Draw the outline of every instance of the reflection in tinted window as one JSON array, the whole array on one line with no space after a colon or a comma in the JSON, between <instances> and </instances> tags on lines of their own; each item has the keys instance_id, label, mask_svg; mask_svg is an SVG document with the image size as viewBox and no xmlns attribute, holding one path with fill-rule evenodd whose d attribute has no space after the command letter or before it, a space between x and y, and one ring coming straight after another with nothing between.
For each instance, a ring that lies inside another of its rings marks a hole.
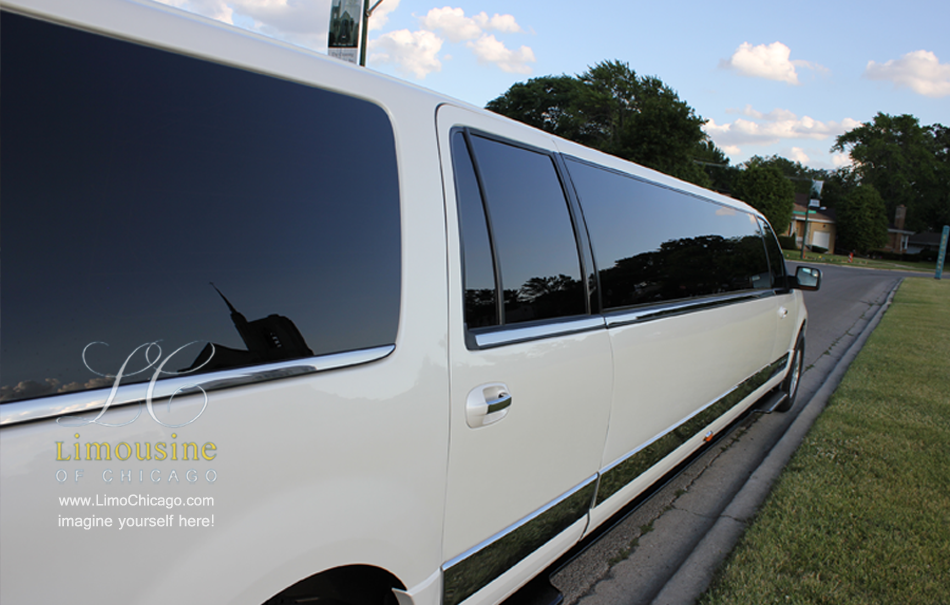
<instances>
[{"instance_id":1,"label":"reflection in tinted window","mask_svg":"<svg viewBox=\"0 0 950 605\"><path fill-rule=\"evenodd\" d=\"M785 288L785 276L786 274L784 256L773 231L768 222L760 219L760 225L763 231L766 246L772 275L772 287L777 288Z\"/></svg>"},{"instance_id":2,"label":"reflection in tinted window","mask_svg":"<svg viewBox=\"0 0 950 605\"><path fill-rule=\"evenodd\" d=\"M548 155L472 135L471 139L477 165L484 187L495 252L498 256L504 299L504 323L509 324L586 313L586 305L576 241L566 199L552 158Z\"/></svg>"},{"instance_id":3,"label":"reflection in tinted window","mask_svg":"<svg viewBox=\"0 0 950 605\"><path fill-rule=\"evenodd\" d=\"M497 325L497 296L491 248L484 209L475 173L463 132L456 132L453 136L453 162L463 253L463 284L465 300L465 323L470 328Z\"/></svg>"},{"instance_id":4,"label":"reflection in tinted window","mask_svg":"<svg viewBox=\"0 0 950 605\"><path fill-rule=\"evenodd\" d=\"M769 268L755 216L575 160L569 160L569 169L583 209L600 277L604 308L614 308L744 290L770 287Z\"/></svg>"},{"instance_id":5,"label":"reflection in tinted window","mask_svg":"<svg viewBox=\"0 0 950 605\"><path fill-rule=\"evenodd\" d=\"M6 401L109 385L122 363L138 346L156 341L165 355L193 341L164 370L210 370L394 344L399 311L400 265L399 203L393 134L385 112L373 104L297 84L4 13L2 20L2 233L2 399ZM147 366L143 348L125 373ZM152 370L123 381L149 380Z\"/></svg>"}]
</instances>

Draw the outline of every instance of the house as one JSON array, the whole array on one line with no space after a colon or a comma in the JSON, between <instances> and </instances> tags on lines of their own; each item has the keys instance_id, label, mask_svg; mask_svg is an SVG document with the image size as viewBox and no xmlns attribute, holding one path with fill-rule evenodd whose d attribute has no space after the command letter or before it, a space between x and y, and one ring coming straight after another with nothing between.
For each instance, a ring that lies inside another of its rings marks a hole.
<instances>
[{"instance_id":1,"label":"house","mask_svg":"<svg viewBox=\"0 0 950 605\"><path fill-rule=\"evenodd\" d=\"M909 236L905 253L912 254L917 254L926 251L938 252L940 247L942 237L942 233L938 232L925 232Z\"/></svg>"},{"instance_id":2,"label":"house","mask_svg":"<svg viewBox=\"0 0 950 605\"><path fill-rule=\"evenodd\" d=\"M887 252L902 254L908 253L909 238L914 235L915 231L905 230L906 212L906 205L900 205L896 208L894 221L888 226L888 242L881 250Z\"/></svg>"},{"instance_id":3,"label":"house","mask_svg":"<svg viewBox=\"0 0 950 605\"><path fill-rule=\"evenodd\" d=\"M809 201L808 194L799 193L795 194L795 203L793 207L792 220L786 235L794 235L800 249L805 239L806 223L807 221L807 248L820 247L828 251L834 251L836 232L836 226L835 213L833 209L819 208L808 208ZM806 222L806 207L808 211Z\"/></svg>"}]
</instances>

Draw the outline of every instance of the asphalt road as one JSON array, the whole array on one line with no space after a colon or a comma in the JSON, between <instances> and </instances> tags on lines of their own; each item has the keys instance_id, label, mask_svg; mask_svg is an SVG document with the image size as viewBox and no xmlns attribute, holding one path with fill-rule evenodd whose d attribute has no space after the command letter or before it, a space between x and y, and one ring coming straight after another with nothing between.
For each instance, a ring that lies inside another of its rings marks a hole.
<instances>
[{"instance_id":1,"label":"asphalt road","mask_svg":"<svg viewBox=\"0 0 950 605\"><path fill-rule=\"evenodd\" d=\"M724 559L771 484L755 484L762 470L786 459L769 453L784 448L788 457L821 409L847 364L839 364L843 356L853 357L873 327L888 296L904 277L928 274L864 269L823 265L821 290L804 294L809 314L804 373L795 407L787 414L753 414L670 483L552 577L552 584L565 595L564 605L690 605L702 593L719 563ZM742 515L732 512L739 507L748 509ZM796 264L788 263L789 272L794 272ZM734 522L731 514L742 518Z\"/></svg>"},{"instance_id":2,"label":"asphalt road","mask_svg":"<svg viewBox=\"0 0 950 605\"><path fill-rule=\"evenodd\" d=\"M856 322L904 277L927 277L929 274L816 265L822 270L823 274L821 289L817 292L804 292L805 300L809 313L807 336L806 367L812 364L839 339L849 332ZM797 264L787 263L789 271L793 273Z\"/></svg>"}]
</instances>

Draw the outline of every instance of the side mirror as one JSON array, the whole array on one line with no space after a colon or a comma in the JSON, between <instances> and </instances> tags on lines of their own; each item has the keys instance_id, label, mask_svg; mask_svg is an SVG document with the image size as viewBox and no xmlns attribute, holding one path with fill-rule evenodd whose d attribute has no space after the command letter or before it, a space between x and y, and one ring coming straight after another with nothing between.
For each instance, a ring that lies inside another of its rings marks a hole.
<instances>
[{"instance_id":1,"label":"side mirror","mask_svg":"<svg viewBox=\"0 0 950 605\"><path fill-rule=\"evenodd\" d=\"M803 266L798 266L795 275L796 283L795 288L807 291L816 291L820 288L821 280L821 271L815 268Z\"/></svg>"}]
</instances>

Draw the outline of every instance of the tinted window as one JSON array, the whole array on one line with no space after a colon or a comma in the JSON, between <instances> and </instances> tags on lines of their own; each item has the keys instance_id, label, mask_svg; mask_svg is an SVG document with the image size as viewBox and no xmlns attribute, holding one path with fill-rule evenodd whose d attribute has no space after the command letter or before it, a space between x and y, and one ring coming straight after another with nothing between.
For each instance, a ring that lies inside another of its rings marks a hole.
<instances>
[{"instance_id":1,"label":"tinted window","mask_svg":"<svg viewBox=\"0 0 950 605\"><path fill-rule=\"evenodd\" d=\"M504 302L504 323L508 324L586 313L586 303L574 230L565 195L552 156L476 136L471 136L471 141L486 200L494 249L498 259Z\"/></svg>"},{"instance_id":2,"label":"tinted window","mask_svg":"<svg viewBox=\"0 0 950 605\"><path fill-rule=\"evenodd\" d=\"M773 287L778 288L785 288L785 282L784 278L786 274L784 256L775 235L768 222L764 221L760 219L760 224L763 231L766 246L771 270Z\"/></svg>"},{"instance_id":3,"label":"tinted window","mask_svg":"<svg viewBox=\"0 0 950 605\"><path fill-rule=\"evenodd\" d=\"M497 325L497 296L491 248L484 209L473 165L467 147L465 136L461 131L453 134L453 164L460 224L463 259L463 283L465 299L465 320L468 327L472 328Z\"/></svg>"},{"instance_id":4,"label":"tinted window","mask_svg":"<svg viewBox=\"0 0 950 605\"><path fill-rule=\"evenodd\" d=\"M769 270L756 218L750 214L650 183L574 160L568 160L569 169L583 209L601 282L603 304L607 309L750 289L770 287Z\"/></svg>"},{"instance_id":5,"label":"tinted window","mask_svg":"<svg viewBox=\"0 0 950 605\"><path fill-rule=\"evenodd\" d=\"M112 381L93 373L114 374L137 346L158 341L165 354L196 340L165 368L182 371L207 361L204 371L394 344L399 311L400 265L399 200L393 133L385 111L369 103L297 84L4 13L2 20L2 243L2 399L7 401L101 386ZM146 365L142 349L126 373ZM125 382L150 379L150 370Z\"/></svg>"}]
</instances>

